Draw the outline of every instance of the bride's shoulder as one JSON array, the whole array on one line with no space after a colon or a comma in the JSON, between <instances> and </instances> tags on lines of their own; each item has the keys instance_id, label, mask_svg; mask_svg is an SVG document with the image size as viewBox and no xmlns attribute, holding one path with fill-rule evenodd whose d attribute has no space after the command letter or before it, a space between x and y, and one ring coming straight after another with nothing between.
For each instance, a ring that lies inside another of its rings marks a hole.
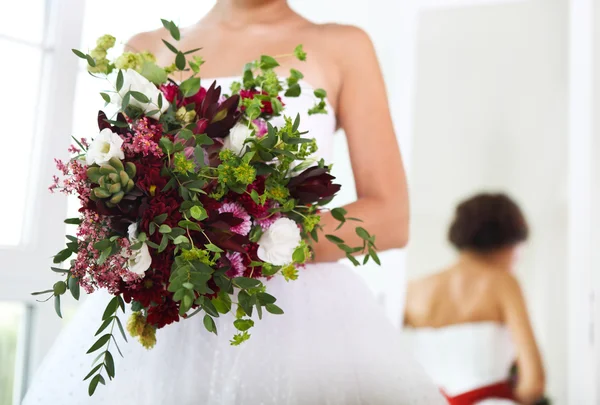
<instances>
[{"instance_id":1,"label":"bride's shoulder","mask_svg":"<svg viewBox=\"0 0 600 405\"><path fill-rule=\"evenodd\" d=\"M325 23L323 24L314 24L314 29L319 32L319 37L324 41L330 44L335 43L339 47L336 49L344 49L360 47L372 47L372 42L367 32L361 28L353 25L349 25L333 23Z\"/></svg>"},{"instance_id":2,"label":"bride's shoulder","mask_svg":"<svg viewBox=\"0 0 600 405\"><path fill-rule=\"evenodd\" d=\"M126 51L137 52L148 51L153 53L157 51L157 44L162 45L161 39L169 39L169 33L165 28L161 27L161 28L149 31L138 33L133 36L126 42L125 49Z\"/></svg>"}]
</instances>

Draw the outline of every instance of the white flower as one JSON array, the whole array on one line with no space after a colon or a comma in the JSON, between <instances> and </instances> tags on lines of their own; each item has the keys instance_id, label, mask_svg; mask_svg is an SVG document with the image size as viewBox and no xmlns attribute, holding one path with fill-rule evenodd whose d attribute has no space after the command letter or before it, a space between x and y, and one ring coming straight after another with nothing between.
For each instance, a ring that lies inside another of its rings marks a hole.
<instances>
[{"instance_id":1,"label":"white flower","mask_svg":"<svg viewBox=\"0 0 600 405\"><path fill-rule=\"evenodd\" d=\"M258 241L259 246L257 254L260 259L268 263L275 265L285 265L291 263L294 250L298 247L301 241L300 231L296 223L292 220L288 218L279 218L267 229Z\"/></svg>"},{"instance_id":2,"label":"white flower","mask_svg":"<svg viewBox=\"0 0 600 405\"><path fill-rule=\"evenodd\" d=\"M132 272L138 275L143 276L150 267L151 266L152 258L149 252L149 249L146 243L142 243L141 249L136 250L132 250L132 254L128 259L127 264L130 272ZM128 228L128 234L131 244L134 244L138 242L137 235L137 224L133 222Z\"/></svg>"},{"instance_id":3,"label":"white flower","mask_svg":"<svg viewBox=\"0 0 600 405\"><path fill-rule=\"evenodd\" d=\"M162 108L158 109L158 101L161 91L151 82L135 70L131 69L123 70L123 84L120 90L117 94L112 94L110 102L121 108L123 98L129 91L133 91L141 93L148 98L149 102L143 102L130 95L129 105L141 108L146 113L157 109L161 111L148 116L156 119L160 118L161 113L165 112L168 108L169 104L163 96ZM117 74L113 74L109 77L116 90Z\"/></svg>"},{"instance_id":4,"label":"white flower","mask_svg":"<svg viewBox=\"0 0 600 405\"><path fill-rule=\"evenodd\" d=\"M229 135L224 139L224 143L223 147L232 151L237 155L241 156L243 151L245 148L245 142L252 134L252 130L245 125L238 123L231 129Z\"/></svg>"},{"instance_id":5,"label":"white flower","mask_svg":"<svg viewBox=\"0 0 600 405\"><path fill-rule=\"evenodd\" d=\"M112 157L116 157L123 161L124 157L124 153L122 149L123 139L109 128L104 128L94 139L88 149L86 156L86 161L87 165L97 164L101 165L108 162Z\"/></svg>"}]
</instances>

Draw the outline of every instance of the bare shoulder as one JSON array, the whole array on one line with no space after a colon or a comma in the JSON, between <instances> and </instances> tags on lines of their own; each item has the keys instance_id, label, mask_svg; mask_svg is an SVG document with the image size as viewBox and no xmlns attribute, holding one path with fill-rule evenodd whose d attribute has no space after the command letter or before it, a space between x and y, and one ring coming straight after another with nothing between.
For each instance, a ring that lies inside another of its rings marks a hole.
<instances>
[{"instance_id":1,"label":"bare shoulder","mask_svg":"<svg viewBox=\"0 0 600 405\"><path fill-rule=\"evenodd\" d=\"M125 51L138 52L147 51L151 52L155 52L158 45L162 45L161 39L168 38L169 34L166 29L161 27L160 29L139 33L131 37L127 42L125 46Z\"/></svg>"},{"instance_id":2,"label":"bare shoulder","mask_svg":"<svg viewBox=\"0 0 600 405\"><path fill-rule=\"evenodd\" d=\"M500 272L494 272L492 283L494 287L498 294L502 297L513 297L522 295L522 291L518 280L516 276L509 272L502 271Z\"/></svg>"},{"instance_id":3,"label":"bare shoulder","mask_svg":"<svg viewBox=\"0 0 600 405\"><path fill-rule=\"evenodd\" d=\"M361 28L356 26L331 23L325 24L315 24L323 33L327 34L327 39L343 44L355 46L372 46L372 42L368 34Z\"/></svg>"}]
</instances>

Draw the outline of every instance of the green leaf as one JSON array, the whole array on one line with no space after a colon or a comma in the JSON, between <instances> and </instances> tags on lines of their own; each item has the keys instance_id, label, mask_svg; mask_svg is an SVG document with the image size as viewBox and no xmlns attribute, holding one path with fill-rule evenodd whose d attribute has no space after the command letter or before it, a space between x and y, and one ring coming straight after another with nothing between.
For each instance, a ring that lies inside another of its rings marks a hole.
<instances>
[{"instance_id":1,"label":"green leaf","mask_svg":"<svg viewBox=\"0 0 600 405\"><path fill-rule=\"evenodd\" d=\"M252 310L254 303L253 297L252 297L244 290L243 290L238 293L238 299L239 307L241 307L244 313L249 316L252 316Z\"/></svg>"},{"instance_id":2,"label":"green leaf","mask_svg":"<svg viewBox=\"0 0 600 405\"><path fill-rule=\"evenodd\" d=\"M101 92L100 94L105 102L108 103L112 102L111 101L111 99L109 95L105 93Z\"/></svg>"},{"instance_id":3,"label":"green leaf","mask_svg":"<svg viewBox=\"0 0 600 405\"><path fill-rule=\"evenodd\" d=\"M292 68L291 70L290 68L290 74L291 78L295 79L296 81L304 78L304 76L301 72L297 70Z\"/></svg>"},{"instance_id":4,"label":"green leaf","mask_svg":"<svg viewBox=\"0 0 600 405\"><path fill-rule=\"evenodd\" d=\"M364 256L363 263L361 264L365 265L367 264L370 258L370 254L369 256L368 254Z\"/></svg>"},{"instance_id":5,"label":"green leaf","mask_svg":"<svg viewBox=\"0 0 600 405\"><path fill-rule=\"evenodd\" d=\"M234 322L234 326L240 331L246 331L250 329L250 328L254 326L254 321L251 319L236 319Z\"/></svg>"},{"instance_id":6,"label":"green leaf","mask_svg":"<svg viewBox=\"0 0 600 405\"><path fill-rule=\"evenodd\" d=\"M154 218L153 221L154 222L157 224L161 224L167 219L168 215L169 214L166 213L159 215Z\"/></svg>"},{"instance_id":7,"label":"green leaf","mask_svg":"<svg viewBox=\"0 0 600 405\"><path fill-rule=\"evenodd\" d=\"M159 140L159 144L162 148L166 154L171 154L173 151L173 142L167 137L163 137Z\"/></svg>"},{"instance_id":8,"label":"green leaf","mask_svg":"<svg viewBox=\"0 0 600 405\"><path fill-rule=\"evenodd\" d=\"M165 224L159 226L159 232L163 234L167 234L171 232L172 230L173 229L169 226Z\"/></svg>"},{"instance_id":9,"label":"green leaf","mask_svg":"<svg viewBox=\"0 0 600 405\"><path fill-rule=\"evenodd\" d=\"M337 244L344 243L344 241L340 238L334 235L328 234L324 236L331 242Z\"/></svg>"},{"instance_id":10,"label":"green leaf","mask_svg":"<svg viewBox=\"0 0 600 405\"><path fill-rule=\"evenodd\" d=\"M289 87L285 93L285 96L288 97L298 97L301 93L301 88L299 84L297 82Z\"/></svg>"},{"instance_id":11,"label":"green leaf","mask_svg":"<svg viewBox=\"0 0 600 405\"><path fill-rule=\"evenodd\" d=\"M102 251L100 256L98 260L98 264L101 265L105 262L107 258L111 255L112 251L112 247L108 247L110 248L107 248Z\"/></svg>"},{"instance_id":12,"label":"green leaf","mask_svg":"<svg viewBox=\"0 0 600 405\"><path fill-rule=\"evenodd\" d=\"M197 94L200 89L201 85L200 78L196 77L192 77L180 83L180 89L183 93L185 98L186 97L190 97L196 94Z\"/></svg>"},{"instance_id":13,"label":"green leaf","mask_svg":"<svg viewBox=\"0 0 600 405\"><path fill-rule=\"evenodd\" d=\"M292 256L292 260L296 263L304 263L305 259L305 250L303 246L298 246L294 251Z\"/></svg>"},{"instance_id":14,"label":"green leaf","mask_svg":"<svg viewBox=\"0 0 600 405\"><path fill-rule=\"evenodd\" d=\"M111 337L111 333L107 333L100 337L90 348L86 353L87 354L94 352L102 347L107 344Z\"/></svg>"},{"instance_id":15,"label":"green leaf","mask_svg":"<svg viewBox=\"0 0 600 405\"><path fill-rule=\"evenodd\" d=\"M102 376L99 374L98 374L94 376L90 382L88 389L88 393L90 397L93 396L93 395Z\"/></svg>"},{"instance_id":16,"label":"green leaf","mask_svg":"<svg viewBox=\"0 0 600 405\"><path fill-rule=\"evenodd\" d=\"M276 302L276 298L270 294L261 292L256 295L259 302L264 305L268 304L272 304Z\"/></svg>"},{"instance_id":17,"label":"green leaf","mask_svg":"<svg viewBox=\"0 0 600 405\"><path fill-rule=\"evenodd\" d=\"M327 94L325 90L320 88L314 90L314 95L319 98L323 99L327 97Z\"/></svg>"},{"instance_id":18,"label":"green leaf","mask_svg":"<svg viewBox=\"0 0 600 405\"><path fill-rule=\"evenodd\" d=\"M128 105L129 107L131 96L131 92L127 92L123 98L122 100L122 104L121 106L123 110L127 109Z\"/></svg>"},{"instance_id":19,"label":"green leaf","mask_svg":"<svg viewBox=\"0 0 600 405\"><path fill-rule=\"evenodd\" d=\"M211 139L208 135L204 134L201 134L196 136L196 141L198 145L203 145L201 146L208 145L212 145L214 144L214 140Z\"/></svg>"},{"instance_id":20,"label":"green leaf","mask_svg":"<svg viewBox=\"0 0 600 405\"><path fill-rule=\"evenodd\" d=\"M268 312L277 315L284 314L284 312L281 308L276 305L271 303L272 304L266 304L265 307Z\"/></svg>"},{"instance_id":21,"label":"green leaf","mask_svg":"<svg viewBox=\"0 0 600 405\"><path fill-rule=\"evenodd\" d=\"M114 297L108 304L103 314L102 319L105 320L112 316L114 314L115 314L119 306L119 302L117 297Z\"/></svg>"},{"instance_id":22,"label":"green leaf","mask_svg":"<svg viewBox=\"0 0 600 405\"><path fill-rule=\"evenodd\" d=\"M124 83L124 79L123 75L122 70L119 70L117 77L116 84L116 91L118 92L121 90Z\"/></svg>"},{"instance_id":23,"label":"green leaf","mask_svg":"<svg viewBox=\"0 0 600 405\"><path fill-rule=\"evenodd\" d=\"M94 336L96 336L103 332L113 321L114 317L112 316L111 316L106 319L103 322L96 332Z\"/></svg>"},{"instance_id":24,"label":"green leaf","mask_svg":"<svg viewBox=\"0 0 600 405\"><path fill-rule=\"evenodd\" d=\"M68 288L71 293L71 294L75 300L79 300L80 296L80 290L79 279L75 277L71 276L70 276L68 280Z\"/></svg>"},{"instance_id":25,"label":"green leaf","mask_svg":"<svg viewBox=\"0 0 600 405\"><path fill-rule=\"evenodd\" d=\"M369 256L374 260L377 265L381 265L380 259L379 258L375 250L371 247L368 248Z\"/></svg>"},{"instance_id":26,"label":"green leaf","mask_svg":"<svg viewBox=\"0 0 600 405\"><path fill-rule=\"evenodd\" d=\"M86 55L86 59L88 63L89 66L94 67L96 66L96 62L95 62L94 58L89 55Z\"/></svg>"},{"instance_id":27,"label":"green leaf","mask_svg":"<svg viewBox=\"0 0 600 405\"><path fill-rule=\"evenodd\" d=\"M93 248L99 251L100 251L104 250L108 248L112 245L111 241L108 239L104 239L100 241L95 243L94 242Z\"/></svg>"},{"instance_id":28,"label":"green leaf","mask_svg":"<svg viewBox=\"0 0 600 405\"><path fill-rule=\"evenodd\" d=\"M356 258L349 253L345 255L355 266L359 266L360 264Z\"/></svg>"},{"instance_id":29,"label":"green leaf","mask_svg":"<svg viewBox=\"0 0 600 405\"><path fill-rule=\"evenodd\" d=\"M127 341L127 337L123 326L120 319L116 316L115 315L115 319L122 336L125 341L126 343Z\"/></svg>"},{"instance_id":30,"label":"green leaf","mask_svg":"<svg viewBox=\"0 0 600 405\"><path fill-rule=\"evenodd\" d=\"M86 376L83 380L84 381L90 378L94 373L100 369L103 365L104 364L100 363L91 370Z\"/></svg>"},{"instance_id":31,"label":"green leaf","mask_svg":"<svg viewBox=\"0 0 600 405\"><path fill-rule=\"evenodd\" d=\"M262 284L260 280L243 277L237 277L233 279L234 284L241 288L246 289L257 287Z\"/></svg>"},{"instance_id":32,"label":"green leaf","mask_svg":"<svg viewBox=\"0 0 600 405\"><path fill-rule=\"evenodd\" d=\"M168 80L168 76L165 70L152 62L145 62L142 67L140 74L153 83L157 85L163 84ZM160 108L163 106L161 105L158 107Z\"/></svg>"},{"instance_id":33,"label":"green leaf","mask_svg":"<svg viewBox=\"0 0 600 405\"><path fill-rule=\"evenodd\" d=\"M300 123L300 117L299 113L297 114L292 127L292 131L295 132L298 130Z\"/></svg>"},{"instance_id":34,"label":"green leaf","mask_svg":"<svg viewBox=\"0 0 600 405\"><path fill-rule=\"evenodd\" d=\"M166 45L169 50L176 54L180 53L179 52L179 50L171 44L165 40L163 38L162 42Z\"/></svg>"},{"instance_id":35,"label":"green leaf","mask_svg":"<svg viewBox=\"0 0 600 405\"><path fill-rule=\"evenodd\" d=\"M69 219L65 219L64 222L65 224L80 225L81 223L81 219L79 218L67 218Z\"/></svg>"},{"instance_id":36,"label":"green leaf","mask_svg":"<svg viewBox=\"0 0 600 405\"><path fill-rule=\"evenodd\" d=\"M87 59L87 55L80 51L76 49L72 49L72 52L80 58L83 59Z\"/></svg>"},{"instance_id":37,"label":"green leaf","mask_svg":"<svg viewBox=\"0 0 600 405\"><path fill-rule=\"evenodd\" d=\"M279 66L279 64L276 59L270 56L266 55L262 55L260 58L260 67L263 71L264 70L272 69Z\"/></svg>"},{"instance_id":38,"label":"green leaf","mask_svg":"<svg viewBox=\"0 0 600 405\"><path fill-rule=\"evenodd\" d=\"M331 212L332 216L337 220L341 222L345 222L345 216L347 213L347 211L343 208L334 208Z\"/></svg>"},{"instance_id":39,"label":"green leaf","mask_svg":"<svg viewBox=\"0 0 600 405\"><path fill-rule=\"evenodd\" d=\"M220 253L224 252L222 249L215 245L211 243L204 245L206 249L212 252L216 253Z\"/></svg>"},{"instance_id":40,"label":"green leaf","mask_svg":"<svg viewBox=\"0 0 600 405\"><path fill-rule=\"evenodd\" d=\"M71 255L72 253L70 249L67 248L62 250L54 256L53 261L56 264L61 263L68 259Z\"/></svg>"},{"instance_id":41,"label":"green leaf","mask_svg":"<svg viewBox=\"0 0 600 405\"><path fill-rule=\"evenodd\" d=\"M159 253L163 252L166 248L168 244L168 237L165 235L162 236L161 242L159 246L158 251Z\"/></svg>"},{"instance_id":42,"label":"green leaf","mask_svg":"<svg viewBox=\"0 0 600 405\"><path fill-rule=\"evenodd\" d=\"M219 313L216 308L210 300L206 299L204 299L201 305L201 306L205 311L208 314L214 317L220 317Z\"/></svg>"},{"instance_id":43,"label":"green leaf","mask_svg":"<svg viewBox=\"0 0 600 405\"><path fill-rule=\"evenodd\" d=\"M190 213L192 217L198 221L201 221L209 217L206 211L203 207L199 206L195 206L190 209Z\"/></svg>"},{"instance_id":44,"label":"green leaf","mask_svg":"<svg viewBox=\"0 0 600 405\"><path fill-rule=\"evenodd\" d=\"M356 234L364 240L368 240L367 241L370 239L370 235L365 229L361 227L357 227L355 231L356 231Z\"/></svg>"},{"instance_id":45,"label":"green leaf","mask_svg":"<svg viewBox=\"0 0 600 405\"><path fill-rule=\"evenodd\" d=\"M129 92L133 98L142 103L146 103L150 102L150 100L147 96L140 92L136 91L131 91Z\"/></svg>"},{"instance_id":46,"label":"green leaf","mask_svg":"<svg viewBox=\"0 0 600 405\"><path fill-rule=\"evenodd\" d=\"M218 297L212 299L212 303L218 312L222 314L226 314L230 312L232 304L231 299L227 293L223 294L221 294L220 293ZM227 296L227 298L224 297Z\"/></svg>"},{"instance_id":47,"label":"green leaf","mask_svg":"<svg viewBox=\"0 0 600 405\"><path fill-rule=\"evenodd\" d=\"M111 379L114 378L115 374L115 369L114 360L112 355L108 350L105 355L105 362L104 362L106 369L107 374Z\"/></svg>"},{"instance_id":48,"label":"green leaf","mask_svg":"<svg viewBox=\"0 0 600 405\"><path fill-rule=\"evenodd\" d=\"M217 332L216 325L213 319L210 315L208 315L208 314L204 316L203 322L206 329L210 332L215 333L216 336L217 334Z\"/></svg>"},{"instance_id":49,"label":"green leaf","mask_svg":"<svg viewBox=\"0 0 600 405\"><path fill-rule=\"evenodd\" d=\"M54 300L54 305L55 311L60 318L62 318L61 308L60 299L60 295L55 295Z\"/></svg>"},{"instance_id":50,"label":"green leaf","mask_svg":"<svg viewBox=\"0 0 600 405\"><path fill-rule=\"evenodd\" d=\"M52 289L47 289L49 290L40 291L31 293L32 296L42 295L45 294L52 293L55 291Z\"/></svg>"},{"instance_id":51,"label":"green leaf","mask_svg":"<svg viewBox=\"0 0 600 405\"><path fill-rule=\"evenodd\" d=\"M298 60L302 61L306 61L307 54L304 52L302 43L294 49L294 54Z\"/></svg>"},{"instance_id":52,"label":"green leaf","mask_svg":"<svg viewBox=\"0 0 600 405\"><path fill-rule=\"evenodd\" d=\"M184 70L186 66L186 61L185 56L182 52L178 52L176 58L175 62L177 69L182 70Z\"/></svg>"},{"instance_id":53,"label":"green leaf","mask_svg":"<svg viewBox=\"0 0 600 405\"><path fill-rule=\"evenodd\" d=\"M189 239L184 235L178 235L173 241L174 244L177 245L185 243L190 243Z\"/></svg>"},{"instance_id":54,"label":"green leaf","mask_svg":"<svg viewBox=\"0 0 600 405\"><path fill-rule=\"evenodd\" d=\"M177 41L181 40L180 39L180 32L178 27L172 22L171 23L169 29L170 32L172 37Z\"/></svg>"},{"instance_id":55,"label":"green leaf","mask_svg":"<svg viewBox=\"0 0 600 405\"><path fill-rule=\"evenodd\" d=\"M194 49L186 51L183 53L186 55L197 52L198 51L204 49L202 48L194 48Z\"/></svg>"}]
</instances>

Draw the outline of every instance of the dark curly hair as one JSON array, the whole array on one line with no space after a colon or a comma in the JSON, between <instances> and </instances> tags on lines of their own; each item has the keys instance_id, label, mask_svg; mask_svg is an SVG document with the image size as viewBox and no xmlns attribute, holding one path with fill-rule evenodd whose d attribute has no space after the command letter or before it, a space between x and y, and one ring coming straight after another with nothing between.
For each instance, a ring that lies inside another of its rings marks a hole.
<instances>
[{"instance_id":1,"label":"dark curly hair","mask_svg":"<svg viewBox=\"0 0 600 405\"><path fill-rule=\"evenodd\" d=\"M459 250L472 250L478 252L485 253L513 245L526 240L529 232L527 223L521 210L515 202L505 194L493 194L483 193L474 196L464 201L457 206L454 219L450 227L448 236L451 243Z\"/></svg>"}]
</instances>

